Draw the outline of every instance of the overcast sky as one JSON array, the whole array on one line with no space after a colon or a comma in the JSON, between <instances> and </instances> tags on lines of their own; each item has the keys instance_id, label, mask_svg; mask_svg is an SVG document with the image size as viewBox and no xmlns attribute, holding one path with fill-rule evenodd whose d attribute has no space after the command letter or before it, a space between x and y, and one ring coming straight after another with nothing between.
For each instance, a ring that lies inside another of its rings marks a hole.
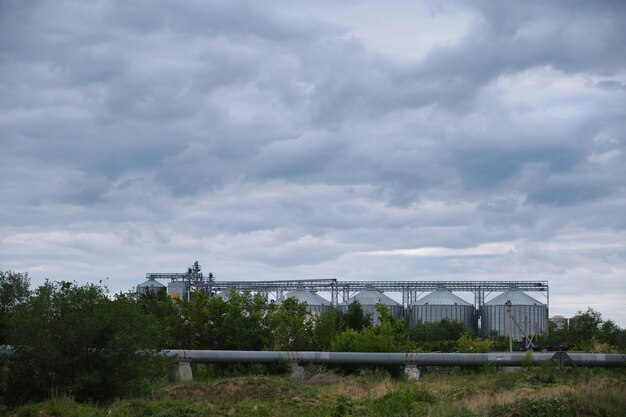
<instances>
[{"instance_id":1,"label":"overcast sky","mask_svg":"<svg viewBox=\"0 0 626 417\"><path fill-rule=\"evenodd\" d=\"M571 315L591 305L624 327L626 317L626 1L612 1L334 1L140 0L46 1L0 0L0 269L28 272L35 286L47 279L95 282L106 278L111 291L129 290L145 279L145 272L182 272L195 260L221 280L337 277L346 280L549 280L551 314Z\"/></svg>"}]
</instances>

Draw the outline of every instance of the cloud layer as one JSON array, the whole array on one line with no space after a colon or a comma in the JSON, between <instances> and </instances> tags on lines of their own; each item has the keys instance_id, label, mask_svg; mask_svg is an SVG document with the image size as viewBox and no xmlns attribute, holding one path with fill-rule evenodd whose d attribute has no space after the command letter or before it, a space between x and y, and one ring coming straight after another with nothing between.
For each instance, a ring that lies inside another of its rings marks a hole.
<instances>
[{"instance_id":1,"label":"cloud layer","mask_svg":"<svg viewBox=\"0 0 626 417\"><path fill-rule=\"evenodd\" d=\"M550 280L552 313L570 315L589 304L626 326L626 155L626 7L622 1L486 2L398 2L392 6L378 1L302 2L185 1L174 3L157 1L31 2L8 0L0 6L0 268L28 271L36 284L46 278L92 281L108 277L112 290L128 290L151 271L182 271L196 258L220 279L322 278L406 280L523 279Z\"/></svg>"}]
</instances>

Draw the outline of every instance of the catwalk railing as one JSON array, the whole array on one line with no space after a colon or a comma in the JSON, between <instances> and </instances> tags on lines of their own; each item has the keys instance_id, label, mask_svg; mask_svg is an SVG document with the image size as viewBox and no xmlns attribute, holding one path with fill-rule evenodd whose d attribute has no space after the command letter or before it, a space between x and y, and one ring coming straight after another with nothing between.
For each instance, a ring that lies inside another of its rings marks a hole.
<instances>
[{"instance_id":1,"label":"catwalk railing","mask_svg":"<svg viewBox=\"0 0 626 417\"><path fill-rule=\"evenodd\" d=\"M331 305L338 305L340 297L343 302L359 290L374 289L384 292L400 293L402 297L402 304L406 307L418 299L424 292L445 289L455 292L469 292L474 294L474 303L476 308L480 308L484 303L486 296L493 292L502 292L512 288L527 292L541 292L545 297L545 303L549 308L549 288L548 281L340 281L335 278L320 279L256 281L219 281L211 279L192 277L186 274L148 273L147 278L185 282L188 292L193 288L212 293L234 289L238 291L251 291L274 295L278 300L284 292L296 290L305 290L315 292L325 292L330 294Z\"/></svg>"}]
</instances>

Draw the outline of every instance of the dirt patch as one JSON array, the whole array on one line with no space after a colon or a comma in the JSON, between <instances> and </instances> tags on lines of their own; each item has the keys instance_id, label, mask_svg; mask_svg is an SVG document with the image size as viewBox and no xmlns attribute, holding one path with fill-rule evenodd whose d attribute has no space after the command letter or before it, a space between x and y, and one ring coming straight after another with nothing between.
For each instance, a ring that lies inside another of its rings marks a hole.
<instances>
[{"instance_id":1,"label":"dirt patch","mask_svg":"<svg viewBox=\"0 0 626 417\"><path fill-rule=\"evenodd\" d=\"M319 398L304 398L299 396L295 396L295 397L290 398L290 403L292 404L299 409L301 409L311 407L318 405L322 402Z\"/></svg>"},{"instance_id":2,"label":"dirt patch","mask_svg":"<svg viewBox=\"0 0 626 417\"><path fill-rule=\"evenodd\" d=\"M291 381L277 378L259 377L244 377L228 379L211 384L181 384L167 387L163 389L158 397L167 399L191 401L208 404L219 403L235 403L247 399L265 400L288 399L294 395L296 390L295 384Z\"/></svg>"},{"instance_id":3,"label":"dirt patch","mask_svg":"<svg viewBox=\"0 0 626 417\"><path fill-rule=\"evenodd\" d=\"M263 377L255 378L236 378L219 382L213 385L211 391L212 396L220 402L230 403L239 401L250 398L261 400L288 399L294 394L295 389L294 384L290 381L282 379L275 379Z\"/></svg>"},{"instance_id":4,"label":"dirt patch","mask_svg":"<svg viewBox=\"0 0 626 417\"><path fill-rule=\"evenodd\" d=\"M345 395L353 399L373 398L374 399L382 397L392 390L388 383L382 382L374 384L356 380L348 380L345 382L337 385L337 395Z\"/></svg>"},{"instance_id":5,"label":"dirt patch","mask_svg":"<svg viewBox=\"0 0 626 417\"><path fill-rule=\"evenodd\" d=\"M211 397L210 385L182 384L165 387L156 397L160 399L181 400L193 402L204 403Z\"/></svg>"},{"instance_id":6,"label":"dirt patch","mask_svg":"<svg viewBox=\"0 0 626 417\"><path fill-rule=\"evenodd\" d=\"M341 382L343 378L341 374L335 372L329 371L331 372L319 372L312 374L305 374L304 383L308 385L322 385L337 384Z\"/></svg>"}]
</instances>

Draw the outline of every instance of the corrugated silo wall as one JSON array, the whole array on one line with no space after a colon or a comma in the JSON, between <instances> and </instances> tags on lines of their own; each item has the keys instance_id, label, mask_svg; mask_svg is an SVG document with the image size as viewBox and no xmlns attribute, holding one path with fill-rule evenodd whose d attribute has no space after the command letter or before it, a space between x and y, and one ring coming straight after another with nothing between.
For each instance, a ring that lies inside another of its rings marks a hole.
<instances>
[{"instance_id":1,"label":"corrugated silo wall","mask_svg":"<svg viewBox=\"0 0 626 417\"><path fill-rule=\"evenodd\" d=\"M395 306L388 306L393 317L397 319L404 316L404 307L402 306L397 306L393 305Z\"/></svg>"},{"instance_id":2,"label":"corrugated silo wall","mask_svg":"<svg viewBox=\"0 0 626 417\"><path fill-rule=\"evenodd\" d=\"M138 286L137 289L137 293L139 294L143 294L154 293L154 294L166 292L166 287L154 286Z\"/></svg>"},{"instance_id":3,"label":"corrugated silo wall","mask_svg":"<svg viewBox=\"0 0 626 417\"><path fill-rule=\"evenodd\" d=\"M530 336L536 334L546 334L548 325L547 322L547 310L546 306L538 305L513 305L512 310L513 316L521 328ZM481 309L481 333L483 337L487 337L491 331L496 331L503 336L508 336L509 332L508 328L509 324L505 305L484 305ZM518 341L523 339L522 331L512 322L512 335L513 339Z\"/></svg>"},{"instance_id":4,"label":"corrugated silo wall","mask_svg":"<svg viewBox=\"0 0 626 417\"><path fill-rule=\"evenodd\" d=\"M307 304L306 311L308 313L314 315L319 315L324 313L327 311L329 307L325 305L312 305Z\"/></svg>"},{"instance_id":5,"label":"corrugated silo wall","mask_svg":"<svg viewBox=\"0 0 626 417\"><path fill-rule=\"evenodd\" d=\"M470 305L412 305L410 311L410 325L415 326L418 322L429 323L438 322L445 318L463 323L466 328L472 332L476 332L477 325L475 308Z\"/></svg>"}]
</instances>

